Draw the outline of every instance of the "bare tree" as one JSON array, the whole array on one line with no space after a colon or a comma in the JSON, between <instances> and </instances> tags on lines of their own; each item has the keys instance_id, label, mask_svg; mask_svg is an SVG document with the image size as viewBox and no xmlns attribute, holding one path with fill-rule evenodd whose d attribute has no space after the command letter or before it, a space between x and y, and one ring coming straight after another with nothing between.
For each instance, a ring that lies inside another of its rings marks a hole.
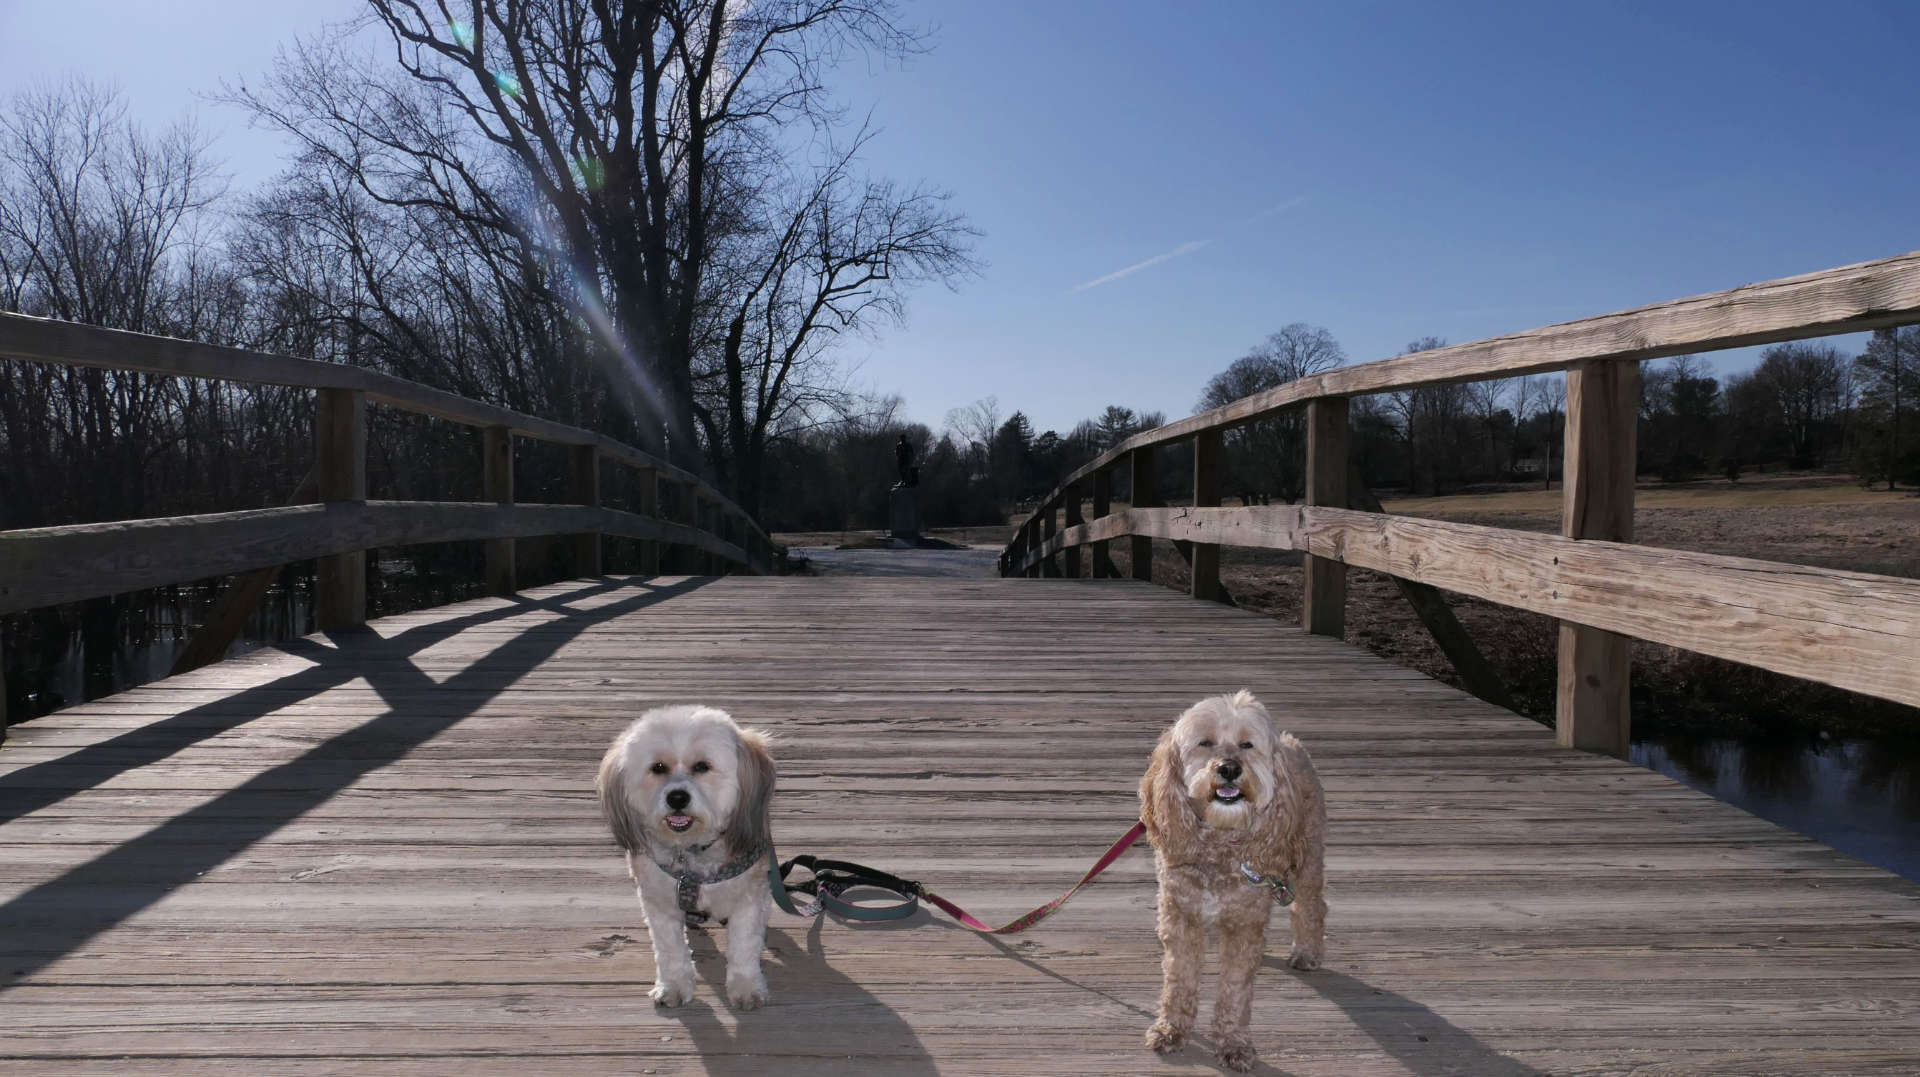
<instances>
[{"instance_id":1,"label":"bare tree","mask_svg":"<svg viewBox=\"0 0 1920 1077\"><path fill-rule=\"evenodd\" d=\"M1398 418L1406 451L1409 483L1414 493L1435 494L1460 474L1462 461L1460 427L1462 418L1468 413L1470 398L1468 386L1460 384L1443 384L1415 388L1390 394L1390 406ZM1446 341L1435 337L1423 337L1409 344L1405 352L1412 353L1443 347Z\"/></svg>"},{"instance_id":2,"label":"bare tree","mask_svg":"<svg viewBox=\"0 0 1920 1077\"><path fill-rule=\"evenodd\" d=\"M889 182L857 179L850 171L865 135L805 179L787 185L792 194L762 221L742 218L729 240L717 244L711 290L716 294L696 358L695 413L705 433L717 474L749 513L757 512L768 436L792 416L835 412L847 397L826 354L842 334L864 332L875 319L899 324L904 318L906 289L929 280L949 282L975 268L965 245L973 233L940 192L923 189L902 191Z\"/></svg>"},{"instance_id":3,"label":"bare tree","mask_svg":"<svg viewBox=\"0 0 1920 1077\"><path fill-rule=\"evenodd\" d=\"M1850 362L1832 345L1797 342L1772 346L1762 352L1761 361L1751 375L1751 385L1763 401L1785 442L1791 463L1798 468L1821 464L1827 452L1843 438L1845 413L1851 401Z\"/></svg>"},{"instance_id":4,"label":"bare tree","mask_svg":"<svg viewBox=\"0 0 1920 1077\"><path fill-rule=\"evenodd\" d=\"M550 253L612 368L629 377L663 428L669 454L684 466L699 467L693 377L714 249L731 226L737 198L755 191L789 124L831 124L822 71L852 48L905 53L919 42L893 23L887 0L669 0L619 5L601 0L477 0L456 8L445 0L370 0L370 22L388 34L398 78L354 60L339 41L307 44L282 60L267 96L240 89L234 96L352 174L368 196L394 206L429 204L468 227L506 232L521 247Z\"/></svg>"},{"instance_id":5,"label":"bare tree","mask_svg":"<svg viewBox=\"0 0 1920 1077\"><path fill-rule=\"evenodd\" d=\"M1268 502L1276 494L1290 504L1304 495L1304 416L1294 411L1233 429L1225 434L1226 482L1249 504ZM1211 409L1345 363L1347 357L1327 330L1297 322L1289 324L1209 380L1197 405L1202 410Z\"/></svg>"},{"instance_id":6,"label":"bare tree","mask_svg":"<svg viewBox=\"0 0 1920 1077\"><path fill-rule=\"evenodd\" d=\"M1864 353L1854 363L1860 387L1860 409L1870 427L1855 454L1863 480L1883 472L1889 490L1894 490L1898 481L1920 481L1920 452L1906 448L1913 440L1909 413L1920 390L1920 325L1876 330Z\"/></svg>"},{"instance_id":7,"label":"bare tree","mask_svg":"<svg viewBox=\"0 0 1920 1077\"><path fill-rule=\"evenodd\" d=\"M78 80L19 94L0 116L0 273L9 306L26 313L138 331L186 335L232 344L244 330L244 300L231 277L204 255L204 212L222 190L205 157L205 140L188 124L178 124L155 135L130 122L118 92ZM0 364L0 413L8 475L0 500L0 527L142 514L156 482L181 496L186 468L161 466L200 454L226 426L219 413L247 396L249 390L207 386L141 374L29 364ZM208 486L233 479L228 470L207 477Z\"/></svg>"}]
</instances>

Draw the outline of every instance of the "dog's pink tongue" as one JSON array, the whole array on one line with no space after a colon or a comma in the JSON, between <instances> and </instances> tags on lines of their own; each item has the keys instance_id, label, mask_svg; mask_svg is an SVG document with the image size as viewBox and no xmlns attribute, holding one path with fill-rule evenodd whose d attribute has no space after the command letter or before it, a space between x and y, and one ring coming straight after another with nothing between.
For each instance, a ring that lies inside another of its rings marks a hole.
<instances>
[{"instance_id":1,"label":"dog's pink tongue","mask_svg":"<svg viewBox=\"0 0 1920 1077\"><path fill-rule=\"evenodd\" d=\"M679 815L670 815L665 818L669 825L677 827L685 826L690 824L692 820L691 816Z\"/></svg>"},{"instance_id":2,"label":"dog's pink tongue","mask_svg":"<svg viewBox=\"0 0 1920 1077\"><path fill-rule=\"evenodd\" d=\"M1238 796L1240 791L1236 785L1222 785L1216 791L1216 795L1225 798L1230 798Z\"/></svg>"}]
</instances>

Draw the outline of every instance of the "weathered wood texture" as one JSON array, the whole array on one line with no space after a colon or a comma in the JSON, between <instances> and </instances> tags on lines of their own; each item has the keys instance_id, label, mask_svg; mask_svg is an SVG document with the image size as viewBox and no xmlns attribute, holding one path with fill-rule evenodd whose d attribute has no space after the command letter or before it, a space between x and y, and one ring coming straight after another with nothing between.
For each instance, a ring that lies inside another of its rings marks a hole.
<instances>
[{"instance_id":1,"label":"weathered wood texture","mask_svg":"<svg viewBox=\"0 0 1920 1077\"><path fill-rule=\"evenodd\" d=\"M366 397L363 392L340 389L320 389L315 396L315 475L318 501L332 503L364 503L367 497L366 452ZM346 550L319 558L315 567L314 598L315 624L323 631L357 628L366 621L366 556L364 550Z\"/></svg>"},{"instance_id":2,"label":"weathered wood texture","mask_svg":"<svg viewBox=\"0 0 1920 1077\"><path fill-rule=\"evenodd\" d=\"M1128 509L1056 535L1053 546L1135 535L1237 546L1298 550L1567 621L1720 657L1913 705L1920 705L1920 582L1902 578L1591 540L1581 540L1433 520L1303 506Z\"/></svg>"},{"instance_id":3,"label":"weathered wood texture","mask_svg":"<svg viewBox=\"0 0 1920 1077\"><path fill-rule=\"evenodd\" d=\"M1147 508L1160 505L1157 486L1156 450L1148 445L1130 453L1130 488L1131 504L1137 508ZM1151 537L1135 533L1130 542L1131 578L1143 581L1151 581L1152 551Z\"/></svg>"},{"instance_id":4,"label":"weathered wood texture","mask_svg":"<svg viewBox=\"0 0 1920 1077\"><path fill-rule=\"evenodd\" d=\"M600 468L600 454L596 445L573 446L570 451L568 499L570 503L598 507L601 503ZM601 575L602 551L601 536L596 532L588 532L574 536L574 551L575 575L585 578Z\"/></svg>"},{"instance_id":5,"label":"weathered wood texture","mask_svg":"<svg viewBox=\"0 0 1920 1077\"><path fill-rule=\"evenodd\" d=\"M1080 488L1074 487L1069 489L1064 504L1063 525L1067 527L1077 526L1084 523ZM1082 578L1082 562L1081 548L1076 546L1066 549L1064 559L1064 575L1068 578Z\"/></svg>"},{"instance_id":6,"label":"weathered wood texture","mask_svg":"<svg viewBox=\"0 0 1920 1077\"><path fill-rule=\"evenodd\" d=\"M1636 440L1640 379L1638 365L1587 362L1567 371L1562 536L1573 539L1596 539L1625 544L1632 541ZM1630 639L1624 635L1577 623L1562 622L1558 631L1556 718L1558 743L1624 758L1629 748Z\"/></svg>"},{"instance_id":7,"label":"weathered wood texture","mask_svg":"<svg viewBox=\"0 0 1920 1077\"><path fill-rule=\"evenodd\" d=\"M1217 507L1220 503L1220 474L1223 451L1223 435L1218 431L1209 431L1195 437L1193 450L1193 504L1197 507ZM1206 542L1191 544L1188 556L1190 567L1190 594L1196 598L1209 601L1219 601L1223 594L1219 576L1220 547Z\"/></svg>"},{"instance_id":8,"label":"weathered wood texture","mask_svg":"<svg viewBox=\"0 0 1920 1077\"><path fill-rule=\"evenodd\" d=\"M1305 504L1343 508L1347 507L1348 441L1348 401L1344 398L1315 399L1308 405L1306 417ZM1306 631L1339 639L1344 637L1346 596L1346 565L1337 558L1325 558L1309 552L1303 559L1302 623Z\"/></svg>"},{"instance_id":9,"label":"weathered wood texture","mask_svg":"<svg viewBox=\"0 0 1920 1077\"><path fill-rule=\"evenodd\" d=\"M1453 611L1444 593L1433 586L1397 576L1390 576L1397 588L1453 667L1467 691L1481 699L1509 710L1518 709L1504 680L1487 659ZM1348 507L1360 512L1383 513L1384 509L1366 484L1357 465L1350 464L1348 483Z\"/></svg>"},{"instance_id":10,"label":"weathered wood texture","mask_svg":"<svg viewBox=\"0 0 1920 1077\"><path fill-rule=\"evenodd\" d=\"M1252 1033L1269 1074L1910 1074L1920 1042L1920 889L1637 767L1555 746L1549 731L1340 643L1169 591L1123 581L736 579L700 582L599 580L375 621L367 634L257 653L31 721L0 756L0 1071L12 1074L887 1074L891 1077L1218 1073L1203 1047L1160 1061L1139 1046L1160 985L1151 857L1136 850L1029 935L997 942L925 916L889 929L775 917L767 938L771 1007L739 1015L719 1000L724 965L708 932L694 932L700 985L689 1008L659 1012L644 995L654 971L638 906L590 790L598 755L626 721L650 705L702 699L776 734L781 773L773 820L782 853L834 853L900 870L990 920L1008 919L1059 893L1129 824L1153 739L1181 708L1207 693L1250 686L1312 750L1328 790L1329 962L1317 974L1286 971L1286 916L1277 916L1254 994Z\"/></svg>"},{"instance_id":11,"label":"weathered wood texture","mask_svg":"<svg viewBox=\"0 0 1920 1077\"><path fill-rule=\"evenodd\" d=\"M563 444L596 446L606 458L628 467L656 469L681 481L701 482L696 476L650 454L597 433L477 401L372 370L340 364L287 357L178 339L85 325L0 311L0 359L45 362L269 385L361 391L374 402L475 427L505 426L515 434ZM765 539L765 534L728 498L714 490L712 495Z\"/></svg>"},{"instance_id":12,"label":"weathered wood texture","mask_svg":"<svg viewBox=\"0 0 1920 1077\"><path fill-rule=\"evenodd\" d=\"M1091 514L1094 519L1105 517L1111 512L1112 469L1095 470L1091 480ZM1119 574L1111 558L1109 543L1104 540L1092 543L1092 576L1096 579L1108 579L1117 578Z\"/></svg>"},{"instance_id":13,"label":"weathered wood texture","mask_svg":"<svg viewBox=\"0 0 1920 1077\"><path fill-rule=\"evenodd\" d=\"M659 518L661 514L659 491L661 479L658 469L641 469L635 478L638 484L637 510L639 515L650 518ZM641 573L649 576L659 574L661 567L661 543L644 539L640 547Z\"/></svg>"},{"instance_id":14,"label":"weathered wood texture","mask_svg":"<svg viewBox=\"0 0 1920 1077\"><path fill-rule=\"evenodd\" d=\"M1073 482L1139 448L1177 442L1204 430L1237 427L1320 398L1360 395L1431 385L1565 369L1585 361L1641 361L1683 354L1781 342L1920 322L1920 251L1552 325L1499 337L1438 348L1314 374L1139 434L1120 442L1066 479Z\"/></svg>"},{"instance_id":15,"label":"weathered wood texture","mask_svg":"<svg viewBox=\"0 0 1920 1077\"><path fill-rule=\"evenodd\" d=\"M0 532L0 614L279 565L351 549L576 533L584 531L673 543L706 551L734 563L744 563L746 551L688 526L607 508L556 505L369 501L361 504L341 503Z\"/></svg>"},{"instance_id":16,"label":"weathered wood texture","mask_svg":"<svg viewBox=\"0 0 1920 1077\"><path fill-rule=\"evenodd\" d=\"M482 430L483 476L483 498L499 505L514 504L514 452L511 429L504 426L491 426ZM485 574L489 592L498 596L508 595L517 590L514 539L497 537L486 540L485 548Z\"/></svg>"}]
</instances>

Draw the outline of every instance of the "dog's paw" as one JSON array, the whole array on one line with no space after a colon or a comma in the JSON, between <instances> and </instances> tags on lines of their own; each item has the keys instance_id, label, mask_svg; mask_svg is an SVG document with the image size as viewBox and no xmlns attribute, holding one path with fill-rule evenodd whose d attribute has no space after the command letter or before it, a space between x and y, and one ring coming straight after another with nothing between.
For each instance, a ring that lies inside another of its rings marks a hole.
<instances>
[{"instance_id":1,"label":"dog's paw","mask_svg":"<svg viewBox=\"0 0 1920 1077\"><path fill-rule=\"evenodd\" d=\"M1320 967L1323 955L1318 947L1308 947L1297 943L1292 945L1288 959L1289 966L1297 970L1310 971Z\"/></svg>"},{"instance_id":2,"label":"dog's paw","mask_svg":"<svg viewBox=\"0 0 1920 1077\"><path fill-rule=\"evenodd\" d=\"M751 978L729 976L727 983L727 997L734 1008L745 1011L756 1009L769 1001L771 995L763 977L757 976Z\"/></svg>"},{"instance_id":3,"label":"dog's paw","mask_svg":"<svg viewBox=\"0 0 1920 1077\"><path fill-rule=\"evenodd\" d=\"M1156 1021L1146 1033L1144 1043L1147 1048L1161 1054L1177 1050L1185 1044L1187 1037L1187 1030L1176 1026L1163 1018Z\"/></svg>"},{"instance_id":4,"label":"dog's paw","mask_svg":"<svg viewBox=\"0 0 1920 1077\"><path fill-rule=\"evenodd\" d=\"M656 1005L664 1007L675 1007L686 1004L692 1000L694 992L693 984L690 978L685 981L669 981L665 979L658 980L648 994Z\"/></svg>"},{"instance_id":5,"label":"dog's paw","mask_svg":"<svg viewBox=\"0 0 1920 1077\"><path fill-rule=\"evenodd\" d=\"M1243 1035L1221 1037L1216 1057L1226 1067L1237 1072L1247 1072L1253 1069L1257 1056L1257 1052L1251 1040Z\"/></svg>"}]
</instances>

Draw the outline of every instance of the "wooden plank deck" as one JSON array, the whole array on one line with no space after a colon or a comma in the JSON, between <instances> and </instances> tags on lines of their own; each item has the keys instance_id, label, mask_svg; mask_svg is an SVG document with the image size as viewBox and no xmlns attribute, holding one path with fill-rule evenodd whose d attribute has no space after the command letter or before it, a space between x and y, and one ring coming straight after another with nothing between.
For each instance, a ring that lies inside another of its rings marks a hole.
<instances>
[{"instance_id":1,"label":"wooden plank deck","mask_svg":"<svg viewBox=\"0 0 1920 1077\"><path fill-rule=\"evenodd\" d=\"M653 971L638 908L590 792L596 758L625 719L652 703L705 700L780 734L776 832L783 850L838 853L917 876L987 919L1005 919L1056 894L1134 819L1136 782L1157 731L1199 695L1251 686L1315 753L1330 799L1328 968L1297 975L1269 956L1256 992L1254 1032L1266 1074L1914 1073L1920 1046L1920 888L1640 769L1553 746L1551 732L1360 651L1271 621L1129 581L759 579L574 582L376 622L370 634L298 642L68 710L20 727L0 754L0 1071L23 1073L695 1074L699 1073L1086 1074L1217 1071L1204 1049L1158 1061L1139 1047L1159 986L1150 856L1137 850L1052 920L1010 942L982 938L936 918L877 928L776 916L768 937L772 1007L738 1017L718 999L719 955L697 934L702 986L690 1008L656 1012L644 995ZM1283 915L1269 952L1285 953Z\"/></svg>"}]
</instances>

